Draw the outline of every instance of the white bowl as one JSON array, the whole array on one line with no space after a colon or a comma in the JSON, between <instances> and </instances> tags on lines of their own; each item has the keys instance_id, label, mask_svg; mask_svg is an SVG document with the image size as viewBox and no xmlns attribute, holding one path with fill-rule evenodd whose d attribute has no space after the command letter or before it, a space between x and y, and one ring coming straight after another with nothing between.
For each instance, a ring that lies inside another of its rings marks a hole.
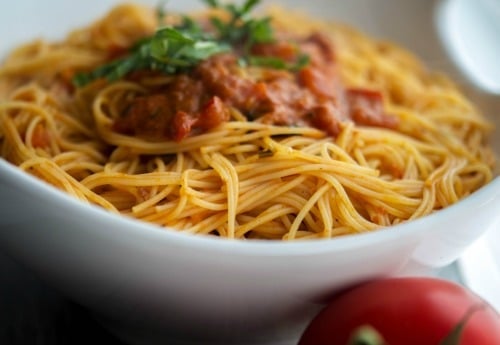
<instances>
[{"instance_id":1,"label":"white bowl","mask_svg":"<svg viewBox=\"0 0 500 345\"><path fill-rule=\"evenodd\" d=\"M487 230L498 228L500 221L500 177L469 197L446 209L421 219L376 232L330 240L289 243L271 242L235 241L181 234L111 214L97 207L86 205L24 173L0 159L0 243L1 249L37 273L44 279L76 301L93 310L103 323L128 342L139 344L159 343L270 344L293 344L306 325L330 294L351 284L381 276L422 274L453 262L465 248ZM342 20L402 44L449 73L459 75L440 43L434 23L434 4L430 2L406 2L402 4L395 0L335 2L309 1L311 12ZM24 0L10 3L9 11L0 13L1 52L36 34L51 37L60 37L71 28L85 23L107 9L114 1L83 1L77 2ZM498 100L478 90L474 99L489 113L500 112ZM194 2L184 1L182 6L188 6ZM301 1L289 1L291 7ZM500 152L498 139L494 147ZM494 119L500 127L500 116Z\"/></svg>"}]
</instances>

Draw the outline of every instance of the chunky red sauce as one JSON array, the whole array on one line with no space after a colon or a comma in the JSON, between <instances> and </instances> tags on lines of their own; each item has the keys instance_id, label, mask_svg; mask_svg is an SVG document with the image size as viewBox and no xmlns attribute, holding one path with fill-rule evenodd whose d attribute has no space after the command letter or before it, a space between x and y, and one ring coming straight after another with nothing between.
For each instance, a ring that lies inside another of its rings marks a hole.
<instances>
[{"instance_id":1,"label":"chunky red sauce","mask_svg":"<svg viewBox=\"0 0 500 345\"><path fill-rule=\"evenodd\" d=\"M260 67L239 67L237 55L230 53L215 55L199 64L194 70L187 74L175 76L172 82L165 87L145 96L137 97L124 113L123 117L115 121L114 128L117 132L157 139L168 139L179 141L187 137L205 132L229 120L229 108L234 107L249 119L275 125L292 126L309 126L317 128L332 136L338 135L343 121L352 121L361 125L395 128L398 124L395 118L384 113L382 96L380 92L362 89L347 89L340 83L333 46L330 41L318 32L300 41L281 41L274 43L260 44L252 46L252 54L267 57L277 57L291 64L298 59L299 54L308 54L310 63L296 72Z\"/></svg>"}]
</instances>

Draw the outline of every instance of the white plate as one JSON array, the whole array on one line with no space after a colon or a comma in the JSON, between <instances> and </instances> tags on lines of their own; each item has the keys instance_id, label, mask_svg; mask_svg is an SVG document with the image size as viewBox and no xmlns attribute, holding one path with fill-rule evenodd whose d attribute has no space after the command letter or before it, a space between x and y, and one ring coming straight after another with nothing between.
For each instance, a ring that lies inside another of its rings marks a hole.
<instances>
[{"instance_id":1,"label":"white plate","mask_svg":"<svg viewBox=\"0 0 500 345\"><path fill-rule=\"evenodd\" d=\"M475 242L472 246L467 249L458 261L458 266L464 283L473 291L483 298L500 313L500 228L496 228L491 230L484 236Z\"/></svg>"},{"instance_id":2,"label":"white plate","mask_svg":"<svg viewBox=\"0 0 500 345\"><path fill-rule=\"evenodd\" d=\"M498 41L500 34L500 2L495 0L443 0L438 8L437 15L438 28L445 47L453 60L464 73L478 88L490 93L500 94L500 45ZM464 253L458 262L458 266L464 283L500 311L500 226L491 229L468 249ZM492 109L500 109L500 96L486 94ZM496 115L500 115L497 110Z\"/></svg>"}]
</instances>

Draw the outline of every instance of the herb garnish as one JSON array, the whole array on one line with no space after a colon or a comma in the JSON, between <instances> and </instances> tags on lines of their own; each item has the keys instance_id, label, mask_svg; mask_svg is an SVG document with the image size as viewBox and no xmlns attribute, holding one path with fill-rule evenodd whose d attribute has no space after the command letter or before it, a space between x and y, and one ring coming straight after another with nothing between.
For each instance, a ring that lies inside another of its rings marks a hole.
<instances>
[{"instance_id":1,"label":"herb garnish","mask_svg":"<svg viewBox=\"0 0 500 345\"><path fill-rule=\"evenodd\" d=\"M297 62L291 64L277 57L271 57L255 56L250 53L253 45L261 43L270 43L274 41L274 33L270 23L271 17L251 18L250 13L260 0L247 0L240 6L233 4L222 4L217 0L203 0L209 7L222 10L229 14L229 20L226 22L217 17L209 18L215 30L214 34L204 32L200 26L189 17L183 16L181 24L174 26L169 26L158 29L152 37L141 40L130 49L130 54L126 56L99 67L90 72L77 74L73 80L74 86L81 87L97 79L104 78L111 82L124 77L131 72L146 69L172 74L184 72L195 66L200 62L215 54L229 51L238 46L243 52L240 62L241 65L257 65L280 69L297 70L306 65L309 59L306 55L300 55ZM163 22L165 14L163 6L159 6L158 11L159 23Z\"/></svg>"},{"instance_id":2,"label":"herb garnish","mask_svg":"<svg viewBox=\"0 0 500 345\"><path fill-rule=\"evenodd\" d=\"M96 79L105 78L109 81L115 81L125 76L130 72L142 69L147 69L161 71L168 74L175 74L186 70L212 55L231 50L228 45L203 36L201 31L185 22L183 26L175 28L167 27L159 29L152 37L142 40L131 49L130 55L99 67L88 73L84 73L76 75L73 81L76 86L81 87L91 82Z\"/></svg>"},{"instance_id":3,"label":"herb garnish","mask_svg":"<svg viewBox=\"0 0 500 345\"><path fill-rule=\"evenodd\" d=\"M216 16L209 19L217 31L219 39L232 45L244 42L247 47L247 53L250 46L257 43L269 43L274 41L274 33L270 23L271 17L255 18L251 18L250 13L254 6L258 4L260 0L247 0L240 8L233 3L226 4L222 4L217 0L203 0L210 8L220 9L226 12L230 15L229 21L225 22Z\"/></svg>"}]
</instances>

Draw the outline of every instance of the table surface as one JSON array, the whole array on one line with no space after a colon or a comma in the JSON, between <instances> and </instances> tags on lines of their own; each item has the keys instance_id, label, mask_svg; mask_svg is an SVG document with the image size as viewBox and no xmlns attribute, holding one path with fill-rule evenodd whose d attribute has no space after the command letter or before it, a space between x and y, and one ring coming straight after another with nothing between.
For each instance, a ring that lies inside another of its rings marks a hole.
<instances>
[{"instance_id":1,"label":"table surface","mask_svg":"<svg viewBox=\"0 0 500 345\"><path fill-rule=\"evenodd\" d=\"M18 345L27 345L31 344L42 345L74 344L79 345L95 344L124 345L95 321L87 310L66 298L56 290L47 285L30 272L0 252L0 344Z\"/></svg>"},{"instance_id":2,"label":"table surface","mask_svg":"<svg viewBox=\"0 0 500 345\"><path fill-rule=\"evenodd\" d=\"M86 309L66 298L51 287L45 284L32 273L21 266L5 255L0 251L0 344L21 345L31 344L44 345L72 344L79 345L95 344L126 345L112 335L93 319L91 315ZM461 281L455 263L437 272L440 277L451 280Z\"/></svg>"}]
</instances>

